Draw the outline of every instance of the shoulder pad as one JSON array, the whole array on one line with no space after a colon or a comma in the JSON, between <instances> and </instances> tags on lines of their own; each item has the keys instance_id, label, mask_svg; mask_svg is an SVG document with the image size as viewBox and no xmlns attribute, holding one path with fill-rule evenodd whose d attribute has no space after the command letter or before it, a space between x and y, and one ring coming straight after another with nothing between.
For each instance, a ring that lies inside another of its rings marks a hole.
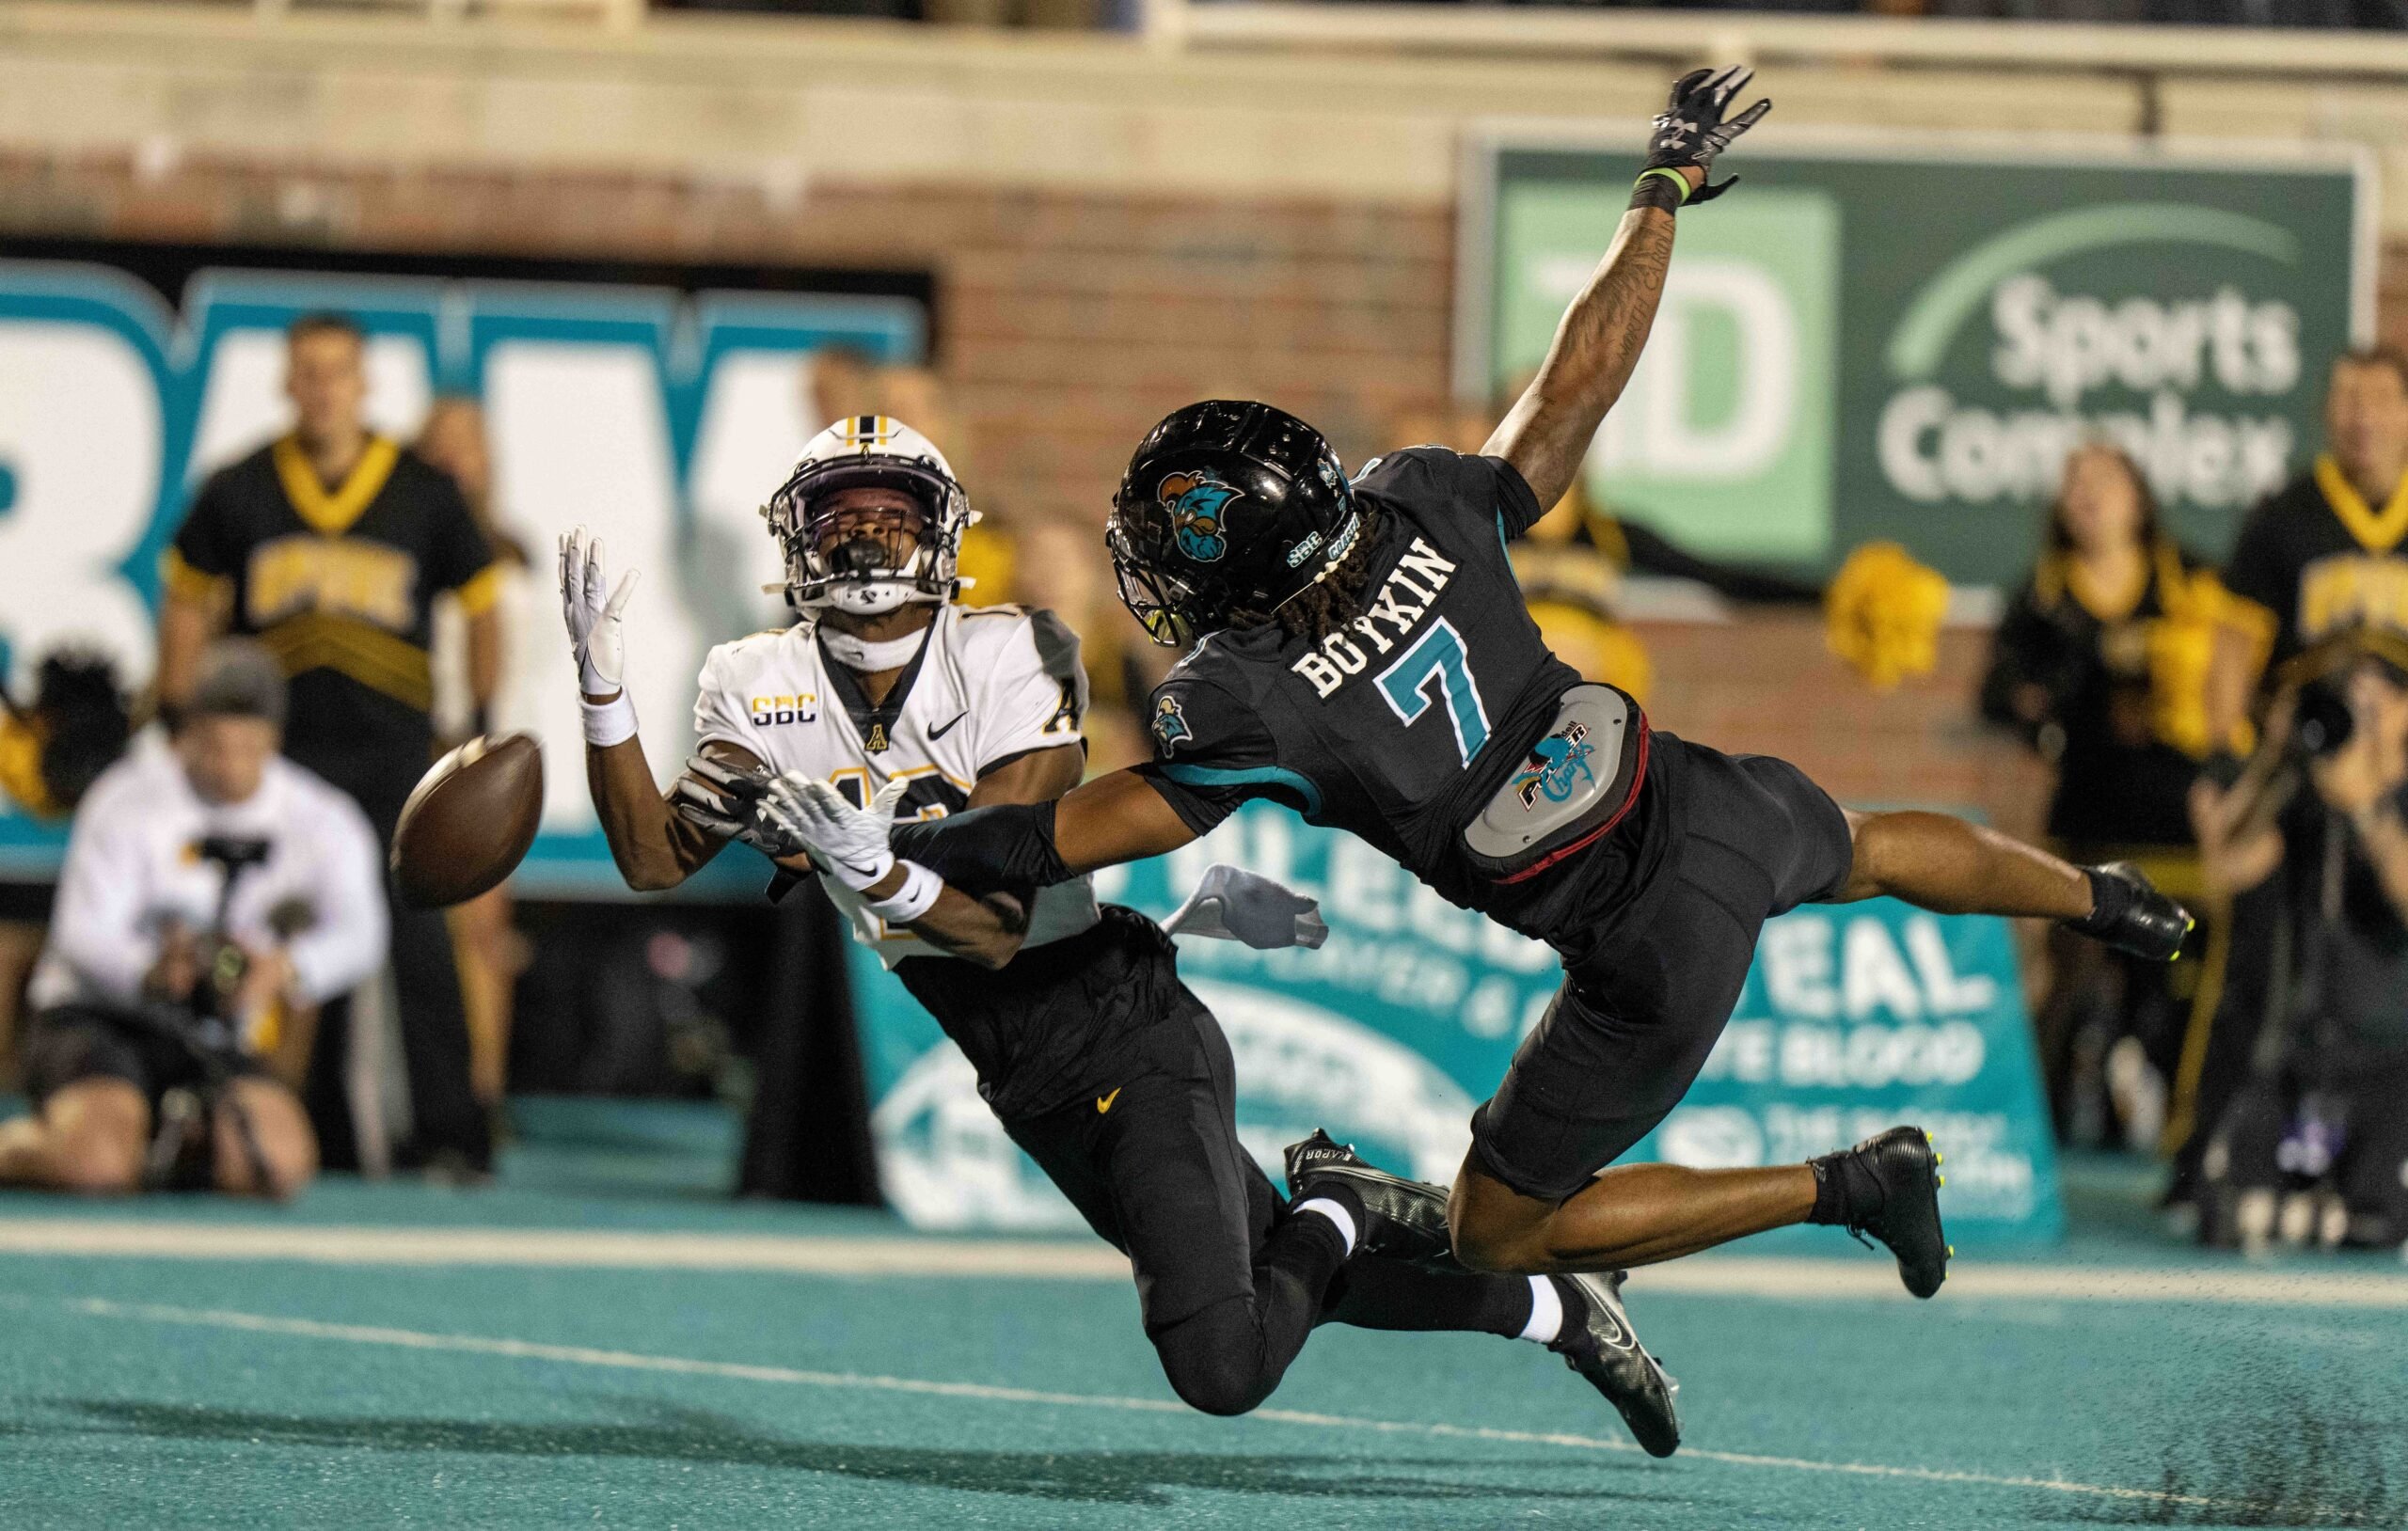
<instances>
[{"instance_id":1,"label":"shoulder pad","mask_svg":"<svg viewBox=\"0 0 2408 1531\"><path fill-rule=\"evenodd\" d=\"M1058 680L1069 680L1082 674L1081 641L1076 632L1050 609L1035 608L1028 613L1032 633L1040 663L1047 674Z\"/></svg>"}]
</instances>

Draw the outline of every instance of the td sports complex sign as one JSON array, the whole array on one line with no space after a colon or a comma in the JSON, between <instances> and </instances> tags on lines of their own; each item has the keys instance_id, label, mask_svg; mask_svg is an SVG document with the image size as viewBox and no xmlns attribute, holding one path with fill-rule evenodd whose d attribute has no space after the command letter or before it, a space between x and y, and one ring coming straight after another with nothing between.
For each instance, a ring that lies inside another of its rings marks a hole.
<instances>
[{"instance_id":1,"label":"td sports complex sign","mask_svg":"<svg viewBox=\"0 0 2408 1531\"><path fill-rule=\"evenodd\" d=\"M2094 434L2126 446L2147 473L2176 531L2203 552L2221 553L2249 504L2306 465L2316 448L2325 364L2372 325L2371 182L2351 159L2266 161L2230 152L2139 156L2115 147L2047 158L1950 151L1917 158L1783 150L1805 134L1758 132L1726 162L1744 181L1733 195L1683 215L1663 306L1638 373L1592 450L1588 472L1605 500L1705 551L1827 568L1861 541L1895 538L1959 582L2007 584L2022 575L2068 446ZM1636 134L1592 149L1532 134L1484 141L1467 173L1457 385L1470 398L1517 385L1540 361L1564 308L1587 281L1626 202Z\"/></svg>"}]
</instances>

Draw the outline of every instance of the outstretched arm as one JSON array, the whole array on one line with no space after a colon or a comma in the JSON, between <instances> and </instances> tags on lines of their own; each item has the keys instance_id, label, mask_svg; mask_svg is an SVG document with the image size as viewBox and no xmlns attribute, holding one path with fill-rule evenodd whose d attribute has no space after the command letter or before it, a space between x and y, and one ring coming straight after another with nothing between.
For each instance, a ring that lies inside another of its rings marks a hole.
<instances>
[{"instance_id":1,"label":"outstretched arm","mask_svg":"<svg viewBox=\"0 0 2408 1531\"><path fill-rule=\"evenodd\" d=\"M1065 797L1058 806L1054 826L1055 845L1066 866L1075 875L1165 854L1190 844L1197 837L1148 779L1133 770L1123 770L1100 778Z\"/></svg>"},{"instance_id":2,"label":"outstretched arm","mask_svg":"<svg viewBox=\"0 0 2408 1531\"><path fill-rule=\"evenodd\" d=\"M1029 908L1023 892L996 891L976 898L947 883L925 914L908 923L913 934L942 950L994 970L1006 966L1018 952L1029 925ZM1050 803L1075 788L1084 770L1085 750L1076 745L1034 751L980 777L970 797L970 808ZM895 869L868 892L872 898L889 897L900 892L907 874L899 861Z\"/></svg>"},{"instance_id":3,"label":"outstretched arm","mask_svg":"<svg viewBox=\"0 0 2408 1531\"><path fill-rule=\"evenodd\" d=\"M630 889L658 891L677 887L716 856L727 840L675 813L676 786L666 797L657 783L640 740L632 735L607 747L587 743L586 765L590 794L615 862ZM739 771L760 770L760 763L739 748L718 740L703 745L703 755Z\"/></svg>"},{"instance_id":4,"label":"outstretched arm","mask_svg":"<svg viewBox=\"0 0 2408 1531\"><path fill-rule=\"evenodd\" d=\"M615 862L630 889L654 891L675 887L716 856L727 839L673 813L671 800L688 783L685 777L668 798L657 784L636 732L633 707L624 689L625 648L623 614L638 581L637 571L628 570L613 588L606 573L601 544L579 526L559 539L559 576L564 619L578 673L586 736L586 768L590 794ZM761 763L748 751L722 740L705 744L704 756L737 770L757 770Z\"/></svg>"},{"instance_id":5,"label":"outstretched arm","mask_svg":"<svg viewBox=\"0 0 2408 1531\"><path fill-rule=\"evenodd\" d=\"M1098 869L1166 853L1191 843L1196 835L1142 775L1131 768L1101 777L1051 802L977 808L943 819L896 827L893 840L894 852L931 870L949 883L981 891L1053 885Z\"/></svg>"},{"instance_id":6,"label":"outstretched arm","mask_svg":"<svg viewBox=\"0 0 2408 1531\"><path fill-rule=\"evenodd\" d=\"M789 842L779 864L793 873L817 872L840 879L862 895L872 912L970 960L1000 968L1015 955L1025 929L1024 900L1031 891L1066 881L1092 868L1175 849L1195 836L1152 789L1125 771L1051 799L1040 765L1023 784L1032 801L991 801L945 817L896 826L891 821L895 796L887 788L864 809L829 783L790 773L770 784L759 807L764 829ZM1057 814L1067 814L1079 864L1066 863L1055 836Z\"/></svg>"},{"instance_id":7,"label":"outstretched arm","mask_svg":"<svg viewBox=\"0 0 2408 1531\"><path fill-rule=\"evenodd\" d=\"M1483 455L1503 457L1522 474L1540 507L1553 505L1571 486L1605 415L1620 396L1639 359L1659 302L1675 235L1672 214L1647 207L1626 213L1602 265L1564 316L1542 369L1482 449Z\"/></svg>"},{"instance_id":8,"label":"outstretched arm","mask_svg":"<svg viewBox=\"0 0 2408 1531\"><path fill-rule=\"evenodd\" d=\"M1483 448L1483 454L1503 457L1521 473L1541 507L1552 506L1569 488L1607 412L1622 394L1641 353L1663 291L1674 237L1672 208L1719 196L1732 182L1707 183L1714 156L1770 109L1764 100L1725 122L1722 113L1753 74L1735 65L1719 71L1696 71L1675 85L1667 111L1655 119L1647 164L1603 264L1566 313L1538 374Z\"/></svg>"}]
</instances>

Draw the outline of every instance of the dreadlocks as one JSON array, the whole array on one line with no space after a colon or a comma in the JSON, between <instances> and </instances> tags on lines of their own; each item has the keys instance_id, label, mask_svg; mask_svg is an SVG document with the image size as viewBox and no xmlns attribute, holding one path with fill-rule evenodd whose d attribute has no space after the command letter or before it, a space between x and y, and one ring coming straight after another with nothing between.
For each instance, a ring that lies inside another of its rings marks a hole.
<instances>
[{"instance_id":1,"label":"dreadlocks","mask_svg":"<svg viewBox=\"0 0 2408 1531\"><path fill-rule=\"evenodd\" d=\"M1359 498L1354 503L1361 521L1354 543L1344 558L1322 578L1282 604L1273 615L1290 637L1307 637L1317 642L1342 629L1364 614L1363 598L1381 519L1378 508Z\"/></svg>"}]
</instances>

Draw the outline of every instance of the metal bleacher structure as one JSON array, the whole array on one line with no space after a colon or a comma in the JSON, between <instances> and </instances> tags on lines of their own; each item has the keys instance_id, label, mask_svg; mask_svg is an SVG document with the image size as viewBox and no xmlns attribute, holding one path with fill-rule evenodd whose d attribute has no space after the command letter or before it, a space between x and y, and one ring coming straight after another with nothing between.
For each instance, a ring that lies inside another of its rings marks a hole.
<instances>
[{"instance_id":1,"label":"metal bleacher structure","mask_svg":"<svg viewBox=\"0 0 2408 1531\"><path fill-rule=\"evenodd\" d=\"M1143 32L1150 44L1167 50L1328 48L1416 54L1662 58L1715 57L1884 68L1947 66L2097 71L2146 81L2194 75L2378 81L2408 77L2408 34L2214 27L1653 9L1609 4L1526 5L1334 3L1329 0L1142 0ZM468 23L584 22L615 32L632 31L681 13L657 9L647 0L172 0L213 10L247 10L269 25L299 14L416 13L436 26Z\"/></svg>"},{"instance_id":2,"label":"metal bleacher structure","mask_svg":"<svg viewBox=\"0 0 2408 1531\"><path fill-rule=\"evenodd\" d=\"M753 161L836 143L844 167L862 164L838 111L811 104L879 91L912 111L891 118L926 154L902 171L979 181L1008 157L1007 176L1043 181L1068 173L1063 142L1080 142L1083 174L1203 180L1221 188L1363 195L1434 203L1452 197L1451 145L1468 125L1503 117L1635 117L1667 66L1733 58L1780 70L1787 127L2080 134L2366 145L2383 166L2385 234L2408 232L2408 34L1645 9L1620 6L1334 3L1318 0L1133 0L1133 31L1012 30L783 13L657 8L648 0L0 0L0 140L40 146L150 133L198 145L217 134L230 149L268 130L242 119L238 79L366 78L426 87L410 116L368 127L333 113L309 119L333 152L373 132L402 156L619 155L628 160ZM467 137L500 116L428 117L433 103L499 89L515 109L587 93L612 102L625 129L553 141ZM748 101L750 116L693 110L715 82Z\"/></svg>"},{"instance_id":3,"label":"metal bleacher structure","mask_svg":"<svg viewBox=\"0 0 2408 1531\"><path fill-rule=\"evenodd\" d=\"M1142 0L1143 31L1150 43L1164 49L1333 48L1415 53L1685 58L1695 56L1896 68L1940 65L2099 71L2144 81L2191 75L2394 80L2408 76L2408 34L1894 17L1679 10L1588 4L1504 6L1357 3L1325 0ZM301 12L418 12L434 24L517 20L587 21L612 31L631 31L661 18L646 0L215 0L271 22Z\"/></svg>"}]
</instances>

